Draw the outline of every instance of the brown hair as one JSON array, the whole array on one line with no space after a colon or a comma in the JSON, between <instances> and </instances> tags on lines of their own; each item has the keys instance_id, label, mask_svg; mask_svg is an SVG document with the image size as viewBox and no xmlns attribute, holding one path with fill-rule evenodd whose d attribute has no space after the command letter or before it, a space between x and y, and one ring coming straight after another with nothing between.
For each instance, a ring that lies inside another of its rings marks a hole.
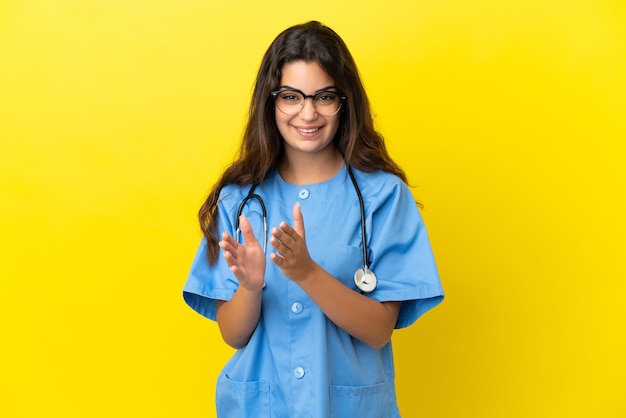
<instances>
[{"instance_id":1,"label":"brown hair","mask_svg":"<svg viewBox=\"0 0 626 418\"><path fill-rule=\"evenodd\" d=\"M219 253L217 232L218 200L221 189L228 184L261 184L270 171L276 167L284 152L283 141L276 124L271 92L279 87L284 65L296 61L315 62L334 80L336 88L347 98L342 107L340 125L334 140L335 145L347 164L365 172L380 170L395 174L406 182L406 174L391 158L386 149L382 135L375 130L369 102L355 62L343 40L330 28L316 21L312 21L290 27L277 36L264 55L257 76L250 105L248 119L237 158L223 173L199 211L198 215L201 229L207 241L207 255L210 265L215 263Z\"/></svg>"}]
</instances>

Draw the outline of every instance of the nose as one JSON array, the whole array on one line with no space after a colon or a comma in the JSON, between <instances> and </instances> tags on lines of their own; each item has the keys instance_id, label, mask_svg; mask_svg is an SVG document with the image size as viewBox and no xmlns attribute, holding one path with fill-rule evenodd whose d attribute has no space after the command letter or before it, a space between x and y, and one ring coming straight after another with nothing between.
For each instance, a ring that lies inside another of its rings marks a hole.
<instances>
[{"instance_id":1,"label":"nose","mask_svg":"<svg viewBox=\"0 0 626 418\"><path fill-rule=\"evenodd\" d=\"M301 109L299 113L300 118L308 121L316 119L318 115L317 112L315 105L314 107L314 102L312 98L306 98Z\"/></svg>"}]
</instances>

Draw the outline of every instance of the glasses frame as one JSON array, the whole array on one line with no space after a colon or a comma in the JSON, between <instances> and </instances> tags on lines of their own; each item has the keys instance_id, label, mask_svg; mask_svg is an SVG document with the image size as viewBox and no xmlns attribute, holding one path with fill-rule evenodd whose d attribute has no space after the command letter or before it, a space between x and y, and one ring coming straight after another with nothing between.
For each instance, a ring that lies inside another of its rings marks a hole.
<instances>
[{"instance_id":1,"label":"glasses frame","mask_svg":"<svg viewBox=\"0 0 626 418\"><path fill-rule=\"evenodd\" d=\"M316 93L312 95L307 95L299 89L291 88L283 88L283 89L272 91L271 94L274 100L276 107L284 114L290 116L294 116L300 113L304 107L306 99L310 98L312 100L313 106L317 113L323 116L333 116L337 114L343 107L344 102L346 101L347 97L336 91L328 89L323 90ZM300 108L296 113L290 114L281 109L276 103L279 94L285 92L293 92L301 94L304 99L300 106ZM325 93L330 93L337 94L340 99L339 108L333 113L328 115L324 115L318 112L316 103L314 98Z\"/></svg>"}]
</instances>

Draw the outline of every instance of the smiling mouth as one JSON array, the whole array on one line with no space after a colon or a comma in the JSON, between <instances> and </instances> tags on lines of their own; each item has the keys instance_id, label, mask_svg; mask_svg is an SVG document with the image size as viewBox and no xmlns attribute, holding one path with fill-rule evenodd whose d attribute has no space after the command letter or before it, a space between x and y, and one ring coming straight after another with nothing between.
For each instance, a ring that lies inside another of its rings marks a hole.
<instances>
[{"instance_id":1,"label":"smiling mouth","mask_svg":"<svg viewBox=\"0 0 626 418\"><path fill-rule=\"evenodd\" d=\"M312 133L316 132L321 128L297 128L298 131L304 133Z\"/></svg>"}]
</instances>

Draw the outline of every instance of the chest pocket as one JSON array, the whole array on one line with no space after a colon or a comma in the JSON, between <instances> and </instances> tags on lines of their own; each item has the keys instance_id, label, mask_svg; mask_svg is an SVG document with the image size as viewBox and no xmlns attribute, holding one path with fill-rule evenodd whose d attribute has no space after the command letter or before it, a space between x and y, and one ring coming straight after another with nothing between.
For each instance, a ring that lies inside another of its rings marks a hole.
<instances>
[{"instance_id":1,"label":"chest pocket","mask_svg":"<svg viewBox=\"0 0 626 418\"><path fill-rule=\"evenodd\" d=\"M392 413L389 392L389 386L387 382L382 382L377 384L368 386L337 386L331 385L330 390L330 406L332 418L354 417L367 418L385 418L392 417Z\"/></svg>"},{"instance_id":2,"label":"chest pocket","mask_svg":"<svg viewBox=\"0 0 626 418\"><path fill-rule=\"evenodd\" d=\"M225 374L221 374L218 379L216 391L216 408L219 418L263 417L269 416L270 408L270 398L269 383L263 381L245 382L240 382L229 379Z\"/></svg>"},{"instance_id":3,"label":"chest pocket","mask_svg":"<svg viewBox=\"0 0 626 418\"><path fill-rule=\"evenodd\" d=\"M363 267L363 253L362 248L358 247L341 245L330 245L323 249L317 256L312 255L313 259L329 273L350 288L355 288L354 281L354 274L357 269Z\"/></svg>"}]
</instances>

